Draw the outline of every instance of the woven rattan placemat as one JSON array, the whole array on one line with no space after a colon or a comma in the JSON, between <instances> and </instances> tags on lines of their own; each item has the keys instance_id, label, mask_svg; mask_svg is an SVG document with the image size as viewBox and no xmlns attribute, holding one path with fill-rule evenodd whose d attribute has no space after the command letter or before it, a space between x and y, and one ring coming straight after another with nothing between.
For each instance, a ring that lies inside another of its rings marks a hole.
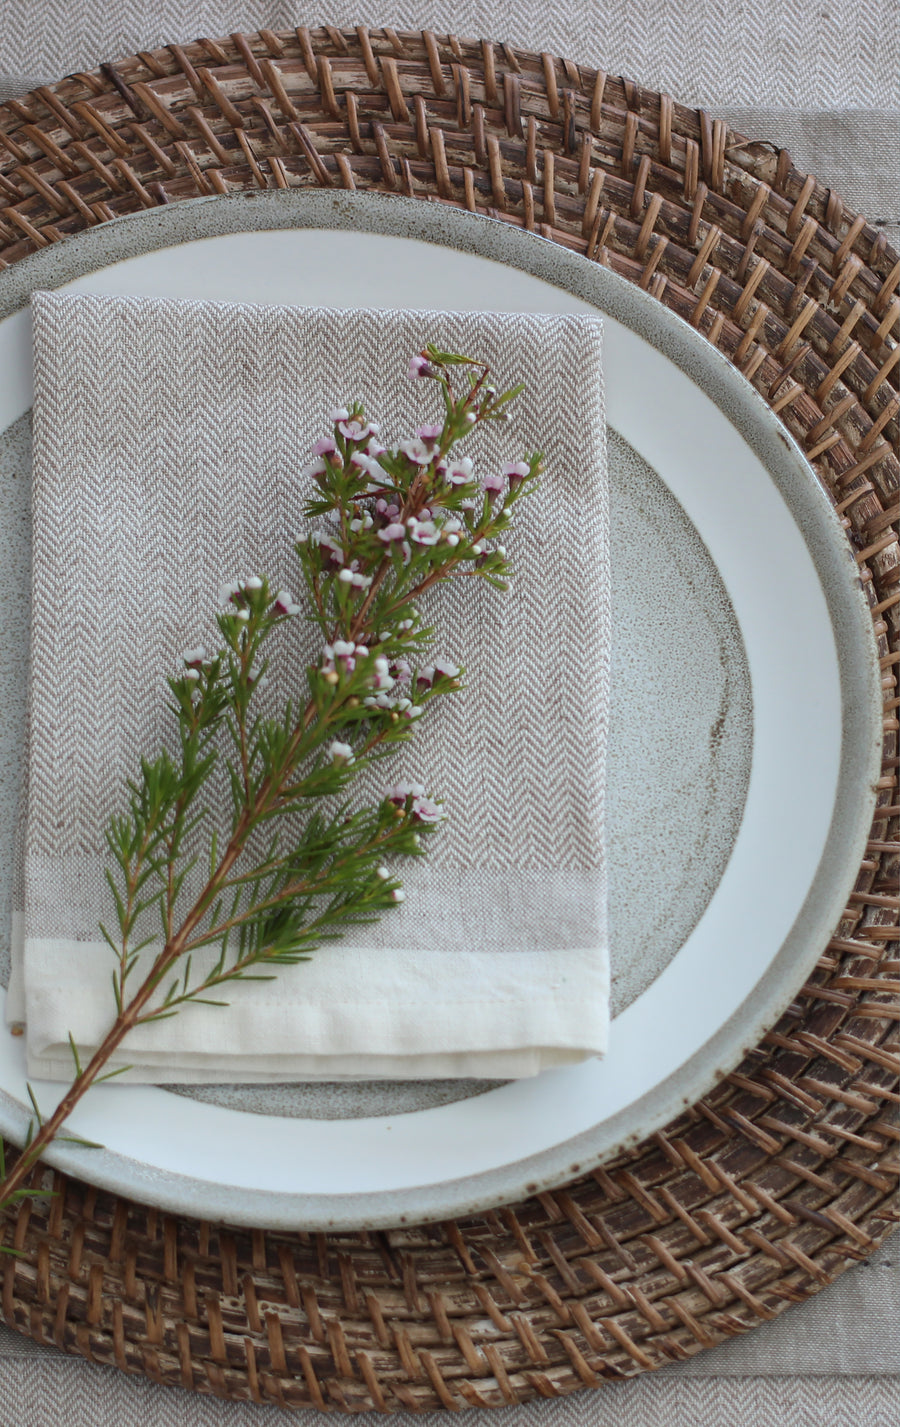
<instances>
[{"instance_id":1,"label":"woven rattan placemat","mask_svg":"<svg viewBox=\"0 0 900 1427\"><path fill-rule=\"evenodd\" d=\"M499 1405L569 1393L680 1360L809 1296L875 1247L895 1219L896 1059L890 1040L897 990L897 629L900 617L896 436L900 264L880 233L771 145L747 141L708 115L626 81L551 56L434 34L303 29L198 42L140 54L0 105L0 261L4 266L71 233L143 207L242 189L311 186L391 192L468 208L540 233L637 283L693 325L745 373L800 442L841 515L858 561L885 675L885 741L875 823L847 910L815 973L772 1032L713 1092L636 1150L560 1190L475 1218L392 1231L324 1234L252 1232L170 1217L54 1174L55 1198L23 1203L1 1228L20 1255L2 1261L2 1318L34 1339L121 1369L224 1396L294 1406L392 1410Z\"/></svg>"}]
</instances>

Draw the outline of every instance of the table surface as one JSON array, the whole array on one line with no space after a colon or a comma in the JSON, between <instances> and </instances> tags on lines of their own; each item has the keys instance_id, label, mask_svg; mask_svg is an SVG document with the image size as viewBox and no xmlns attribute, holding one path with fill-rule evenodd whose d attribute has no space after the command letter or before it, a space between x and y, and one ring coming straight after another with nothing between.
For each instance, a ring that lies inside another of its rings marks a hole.
<instances>
[{"instance_id":1,"label":"table surface","mask_svg":"<svg viewBox=\"0 0 900 1427\"><path fill-rule=\"evenodd\" d=\"M814 174L900 245L900 12L898 0L754 0L648 0L626 7L618 0L573 0L549 5L538 0L396 0L388 7L342 0L326 5L248 0L106 0L0 0L0 98L19 94L81 68L156 45L267 27L378 24L495 39L594 65L705 108L745 134L788 149L797 167ZM465 1427L575 1427L668 1427L668 1423L697 1427L752 1427L777 1420L780 1427L884 1427L900 1416L900 1281L895 1235L878 1252L811 1299L741 1337L655 1374L565 1399L487 1413L474 1410L458 1414ZM206 1399L46 1350L0 1325L0 1427L114 1427L267 1427L286 1420L278 1410ZM310 1427L321 1418L312 1412L298 1415Z\"/></svg>"}]
</instances>

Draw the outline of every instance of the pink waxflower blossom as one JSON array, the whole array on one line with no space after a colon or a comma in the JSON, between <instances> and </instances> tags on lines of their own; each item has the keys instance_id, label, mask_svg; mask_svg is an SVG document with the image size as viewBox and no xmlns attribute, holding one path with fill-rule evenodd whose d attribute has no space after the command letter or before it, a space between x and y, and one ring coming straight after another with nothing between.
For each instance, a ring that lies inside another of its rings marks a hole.
<instances>
[{"instance_id":1,"label":"pink waxflower blossom","mask_svg":"<svg viewBox=\"0 0 900 1427\"><path fill-rule=\"evenodd\" d=\"M301 606L295 602L290 591L284 590L279 590L275 596L274 607L277 613L288 616L292 616L301 613Z\"/></svg>"},{"instance_id":2,"label":"pink waxflower blossom","mask_svg":"<svg viewBox=\"0 0 900 1427\"><path fill-rule=\"evenodd\" d=\"M221 584L218 592L219 602L226 603L232 601L234 596L238 593L241 587L239 581L233 581Z\"/></svg>"},{"instance_id":3,"label":"pink waxflower blossom","mask_svg":"<svg viewBox=\"0 0 900 1427\"><path fill-rule=\"evenodd\" d=\"M380 496L375 503L375 509L376 513L384 517L389 521L393 520L399 515L400 507L395 503L390 503Z\"/></svg>"},{"instance_id":4,"label":"pink waxflower blossom","mask_svg":"<svg viewBox=\"0 0 900 1427\"><path fill-rule=\"evenodd\" d=\"M474 478L474 469L472 460L468 457L462 457L452 462L447 468L446 477L448 484L455 486L469 484Z\"/></svg>"},{"instance_id":5,"label":"pink waxflower blossom","mask_svg":"<svg viewBox=\"0 0 900 1427\"><path fill-rule=\"evenodd\" d=\"M416 436L428 445L433 446L441 435L443 430L442 426L433 424L425 424L416 429Z\"/></svg>"},{"instance_id":6,"label":"pink waxflower blossom","mask_svg":"<svg viewBox=\"0 0 900 1427\"><path fill-rule=\"evenodd\" d=\"M429 376L433 374L433 369L427 358L421 354L417 354L411 357L408 370L408 375L409 379L417 379Z\"/></svg>"},{"instance_id":7,"label":"pink waxflower blossom","mask_svg":"<svg viewBox=\"0 0 900 1427\"><path fill-rule=\"evenodd\" d=\"M344 568L339 574L338 578L341 583L348 584L355 588L362 589L368 588L372 583L372 577L368 577L355 570Z\"/></svg>"},{"instance_id":8,"label":"pink waxflower blossom","mask_svg":"<svg viewBox=\"0 0 900 1427\"><path fill-rule=\"evenodd\" d=\"M328 419L334 424L338 424L339 422L348 420L350 415L349 411L345 406L331 410L328 414Z\"/></svg>"},{"instance_id":9,"label":"pink waxflower blossom","mask_svg":"<svg viewBox=\"0 0 900 1427\"><path fill-rule=\"evenodd\" d=\"M338 429L347 440L355 442L361 442L371 435L376 434L379 429L377 423L367 422L358 417L337 422Z\"/></svg>"},{"instance_id":10,"label":"pink waxflower blossom","mask_svg":"<svg viewBox=\"0 0 900 1427\"><path fill-rule=\"evenodd\" d=\"M333 740L326 750L327 754L331 759L334 765L339 766L346 766L351 764L355 761L352 746L338 740Z\"/></svg>"},{"instance_id":11,"label":"pink waxflower blossom","mask_svg":"<svg viewBox=\"0 0 900 1427\"><path fill-rule=\"evenodd\" d=\"M429 546L437 543L440 532L432 520L421 521L411 517L408 523L409 537L415 544Z\"/></svg>"},{"instance_id":12,"label":"pink waxflower blossom","mask_svg":"<svg viewBox=\"0 0 900 1427\"><path fill-rule=\"evenodd\" d=\"M450 661L442 656L435 657L433 668L436 676L454 679L458 677L460 669Z\"/></svg>"},{"instance_id":13,"label":"pink waxflower blossom","mask_svg":"<svg viewBox=\"0 0 900 1427\"><path fill-rule=\"evenodd\" d=\"M402 439L398 446L398 450L405 454L410 461L421 466L426 466L430 464L432 457L432 448L420 437Z\"/></svg>"},{"instance_id":14,"label":"pink waxflower blossom","mask_svg":"<svg viewBox=\"0 0 900 1427\"><path fill-rule=\"evenodd\" d=\"M366 452L358 450L351 456L351 464L366 472L372 479L381 480L385 474L382 466L374 457Z\"/></svg>"},{"instance_id":15,"label":"pink waxflower blossom","mask_svg":"<svg viewBox=\"0 0 900 1427\"><path fill-rule=\"evenodd\" d=\"M315 442L312 449L315 455L319 457L329 456L335 454L337 450L336 444L334 438L330 436L326 436L321 438Z\"/></svg>"},{"instance_id":16,"label":"pink waxflower blossom","mask_svg":"<svg viewBox=\"0 0 900 1427\"><path fill-rule=\"evenodd\" d=\"M402 524L394 522L388 525L378 532L379 539L386 543L404 541L406 534L406 529Z\"/></svg>"},{"instance_id":17,"label":"pink waxflower blossom","mask_svg":"<svg viewBox=\"0 0 900 1427\"><path fill-rule=\"evenodd\" d=\"M508 480L511 487L513 487L529 475L531 469L528 463L524 461L518 461L516 462L508 462L502 468L502 473Z\"/></svg>"},{"instance_id":18,"label":"pink waxflower blossom","mask_svg":"<svg viewBox=\"0 0 900 1427\"><path fill-rule=\"evenodd\" d=\"M300 473L301 479L316 479L325 473L326 469L325 461L320 457L318 457L307 465Z\"/></svg>"},{"instance_id":19,"label":"pink waxflower blossom","mask_svg":"<svg viewBox=\"0 0 900 1427\"><path fill-rule=\"evenodd\" d=\"M483 491L491 498L502 492L505 488L505 481L504 477L498 474L490 474L483 479L482 484Z\"/></svg>"},{"instance_id":20,"label":"pink waxflower blossom","mask_svg":"<svg viewBox=\"0 0 900 1427\"><path fill-rule=\"evenodd\" d=\"M390 673L389 662L385 656L381 655L374 660L373 669L373 687L377 690L390 690L396 682Z\"/></svg>"},{"instance_id":21,"label":"pink waxflower blossom","mask_svg":"<svg viewBox=\"0 0 900 1427\"><path fill-rule=\"evenodd\" d=\"M433 824L443 819L444 815L439 805L426 797L416 797L413 801L411 810L415 820L428 824Z\"/></svg>"},{"instance_id":22,"label":"pink waxflower blossom","mask_svg":"<svg viewBox=\"0 0 900 1427\"><path fill-rule=\"evenodd\" d=\"M313 532L312 542L326 552L326 558L335 564L344 565L344 554L341 545L331 537L320 532Z\"/></svg>"},{"instance_id":23,"label":"pink waxflower blossom","mask_svg":"<svg viewBox=\"0 0 900 1427\"><path fill-rule=\"evenodd\" d=\"M416 681L417 687L430 688L443 679L456 679L460 673L460 668L442 656L438 656L432 665L426 666L418 672Z\"/></svg>"},{"instance_id":24,"label":"pink waxflower blossom","mask_svg":"<svg viewBox=\"0 0 900 1427\"><path fill-rule=\"evenodd\" d=\"M398 806L404 804L407 798L425 798L425 786L416 782L401 781L385 790L384 797Z\"/></svg>"},{"instance_id":25,"label":"pink waxflower blossom","mask_svg":"<svg viewBox=\"0 0 900 1427\"><path fill-rule=\"evenodd\" d=\"M183 663L189 668L201 665L206 657L206 652L204 646L199 646L185 650L182 656Z\"/></svg>"},{"instance_id":26,"label":"pink waxflower blossom","mask_svg":"<svg viewBox=\"0 0 900 1427\"><path fill-rule=\"evenodd\" d=\"M398 683L403 683L409 680L411 673L411 667L408 660L401 658L394 661L390 666L390 671L392 675Z\"/></svg>"}]
</instances>

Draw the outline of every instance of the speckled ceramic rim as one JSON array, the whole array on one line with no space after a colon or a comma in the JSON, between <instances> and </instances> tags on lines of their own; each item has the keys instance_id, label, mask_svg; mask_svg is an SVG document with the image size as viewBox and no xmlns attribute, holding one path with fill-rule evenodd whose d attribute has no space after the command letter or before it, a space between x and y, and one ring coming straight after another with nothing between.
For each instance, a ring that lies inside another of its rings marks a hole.
<instances>
[{"instance_id":1,"label":"speckled ceramic rim","mask_svg":"<svg viewBox=\"0 0 900 1427\"><path fill-rule=\"evenodd\" d=\"M123 1156L56 1145L48 1159L63 1171L125 1196L149 1197L165 1210L278 1229L379 1227L409 1220L428 1221L474 1212L565 1181L658 1130L732 1068L777 1020L815 964L844 908L870 829L881 750L881 698L870 614L861 593L857 567L832 508L796 444L752 387L715 348L653 298L610 271L537 236L481 216L403 198L302 191L183 201L174 209L123 217L14 264L0 282L0 316L23 306L34 286L53 287L98 268L98 248L107 263L203 235L199 209L210 202L229 207L217 209L215 233L284 228L343 228L419 239L507 263L592 303L662 352L727 414L772 477L803 536L822 586L837 642L843 707L843 743L834 811L823 854L799 916L769 968L735 1014L679 1070L625 1110L575 1138L491 1172L409 1190L348 1195L295 1195L238 1189L167 1173L164 1185L141 1164ZM0 1097L0 1131L20 1138L26 1118L22 1107L5 1094Z\"/></svg>"}]
</instances>

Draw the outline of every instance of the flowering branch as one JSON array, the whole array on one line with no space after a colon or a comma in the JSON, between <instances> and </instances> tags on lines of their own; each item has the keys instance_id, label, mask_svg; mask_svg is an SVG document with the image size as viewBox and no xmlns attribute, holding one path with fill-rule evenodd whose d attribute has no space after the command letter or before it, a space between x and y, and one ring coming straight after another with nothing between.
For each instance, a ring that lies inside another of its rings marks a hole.
<instances>
[{"instance_id":1,"label":"flowering branch","mask_svg":"<svg viewBox=\"0 0 900 1427\"><path fill-rule=\"evenodd\" d=\"M352 812L344 796L361 770L412 735L435 699L459 690L464 669L429 653L431 630L422 625L416 600L434 585L461 577L482 579L504 591L510 571L505 548L495 540L510 526L514 505L533 487L542 463L539 453L477 481L471 459L454 454L456 446L480 423L506 419L506 407L523 388L497 393L485 364L429 345L411 359L408 376L437 383L444 417L388 451L359 403L331 412L332 433L318 441L304 476L318 487L303 513L314 525L295 546L312 618L323 638L321 654L306 670L306 693L299 705L290 699L275 720L259 712L259 694L267 682L268 644L280 627L303 612L291 593L256 575L223 587L217 621L222 647L209 658L203 646L185 651L181 673L168 680L178 732L177 753L141 760L139 776L128 784L129 810L112 818L106 831L116 926L100 928L115 957L112 978L116 1015L106 1035L85 1066L70 1034L75 1077L53 1114L43 1121L37 1106L15 1168L5 1175L0 1144L0 1209L28 1192L24 1181L50 1143L59 1132L89 1086L122 1072L104 1068L134 1027L170 1017L188 1003L223 1004L210 993L240 980L270 979L277 968L306 960L318 946L356 924L373 920L405 896L388 860L423 854L421 835L434 832L444 814L422 785L399 781L373 806ZM231 794L230 826L214 829L204 801L211 779L224 773ZM324 808L302 819L297 814L316 799ZM194 954L212 946L219 954L198 958Z\"/></svg>"}]
</instances>

